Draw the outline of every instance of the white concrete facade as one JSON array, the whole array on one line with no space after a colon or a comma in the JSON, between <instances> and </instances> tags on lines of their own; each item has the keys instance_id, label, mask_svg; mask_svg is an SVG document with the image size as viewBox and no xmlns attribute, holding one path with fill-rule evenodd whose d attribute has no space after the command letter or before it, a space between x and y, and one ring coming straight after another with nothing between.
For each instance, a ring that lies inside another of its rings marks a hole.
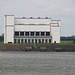
<instances>
[{"instance_id":1,"label":"white concrete facade","mask_svg":"<svg viewBox=\"0 0 75 75\"><path fill-rule=\"evenodd\" d=\"M20 18L15 18L15 16L13 15L5 15L4 18L4 43L60 43L60 20L52 20L52 19L47 17L45 18L39 18L41 17L35 18L31 18L33 17L29 18L24 18L26 17Z\"/></svg>"}]
</instances>

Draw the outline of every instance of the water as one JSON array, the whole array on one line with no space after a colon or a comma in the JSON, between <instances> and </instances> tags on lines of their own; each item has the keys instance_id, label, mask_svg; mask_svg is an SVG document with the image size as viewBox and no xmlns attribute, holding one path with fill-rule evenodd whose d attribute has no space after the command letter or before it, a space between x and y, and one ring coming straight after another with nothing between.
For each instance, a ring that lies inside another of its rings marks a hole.
<instances>
[{"instance_id":1,"label":"water","mask_svg":"<svg viewBox=\"0 0 75 75\"><path fill-rule=\"evenodd\" d=\"M0 52L0 75L75 75L75 53L73 52L56 52L58 53L54 52Z\"/></svg>"}]
</instances>

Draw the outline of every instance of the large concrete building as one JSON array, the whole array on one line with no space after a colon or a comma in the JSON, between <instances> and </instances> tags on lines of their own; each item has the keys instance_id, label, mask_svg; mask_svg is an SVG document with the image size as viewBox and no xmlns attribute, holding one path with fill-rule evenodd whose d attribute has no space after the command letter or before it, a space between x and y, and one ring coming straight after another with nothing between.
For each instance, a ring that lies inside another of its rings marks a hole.
<instances>
[{"instance_id":1,"label":"large concrete building","mask_svg":"<svg viewBox=\"0 0 75 75\"><path fill-rule=\"evenodd\" d=\"M60 20L52 20L52 19L47 17L45 18L39 18L41 17L35 18L32 17L28 18L23 17L21 18L15 18L15 16L13 15L5 15L4 18L4 43L60 43Z\"/></svg>"}]
</instances>

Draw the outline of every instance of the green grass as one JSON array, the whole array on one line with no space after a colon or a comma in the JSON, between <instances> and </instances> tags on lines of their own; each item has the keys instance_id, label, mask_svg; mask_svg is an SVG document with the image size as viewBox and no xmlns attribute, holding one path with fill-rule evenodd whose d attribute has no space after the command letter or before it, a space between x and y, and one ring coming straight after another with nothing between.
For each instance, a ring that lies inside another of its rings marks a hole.
<instances>
[{"instance_id":1,"label":"green grass","mask_svg":"<svg viewBox=\"0 0 75 75\"><path fill-rule=\"evenodd\" d=\"M73 43L73 41L61 41L61 43Z\"/></svg>"},{"instance_id":2,"label":"green grass","mask_svg":"<svg viewBox=\"0 0 75 75\"><path fill-rule=\"evenodd\" d=\"M37 44L31 43L26 43L28 44L22 43L7 43L9 44L0 43L0 45L38 45L36 46L41 45L75 45L75 43L35 43Z\"/></svg>"}]
</instances>

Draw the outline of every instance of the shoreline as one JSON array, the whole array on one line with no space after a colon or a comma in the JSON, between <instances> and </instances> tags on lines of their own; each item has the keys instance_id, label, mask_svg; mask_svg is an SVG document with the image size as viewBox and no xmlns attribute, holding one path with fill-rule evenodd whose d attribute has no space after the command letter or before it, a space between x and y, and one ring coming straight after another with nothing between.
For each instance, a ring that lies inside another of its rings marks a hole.
<instances>
[{"instance_id":1,"label":"shoreline","mask_svg":"<svg viewBox=\"0 0 75 75\"><path fill-rule=\"evenodd\" d=\"M24 45L16 45L10 44L12 45L9 44L7 45L0 45L0 51L19 51L32 52L75 52L75 45L58 45L60 44L54 45L36 45L34 44L32 45L33 44L29 45L31 44L27 45L22 44Z\"/></svg>"}]
</instances>

